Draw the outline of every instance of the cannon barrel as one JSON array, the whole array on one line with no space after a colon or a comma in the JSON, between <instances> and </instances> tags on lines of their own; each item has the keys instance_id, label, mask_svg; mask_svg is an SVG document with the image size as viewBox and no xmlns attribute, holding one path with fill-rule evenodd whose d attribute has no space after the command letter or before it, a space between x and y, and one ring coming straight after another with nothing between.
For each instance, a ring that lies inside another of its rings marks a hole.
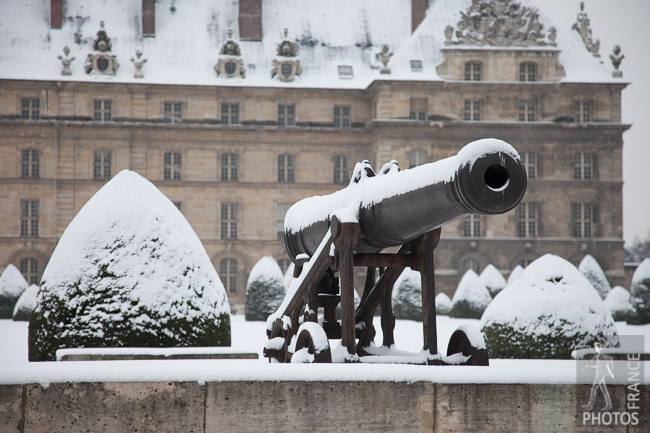
<instances>
[{"instance_id":1,"label":"cannon barrel","mask_svg":"<svg viewBox=\"0 0 650 433\"><path fill-rule=\"evenodd\" d=\"M385 248L398 246L413 240L427 232L472 214L490 215L501 214L513 209L523 198L528 183L525 169L516 150L506 142L496 139L481 139L466 145L454 156L399 172L366 178L332 194L306 198L293 205L285 215L285 246L292 260L302 253L312 256L328 229L332 216L336 215L342 221L359 221L361 233L354 251L362 253L378 252Z\"/></svg>"}]
</instances>

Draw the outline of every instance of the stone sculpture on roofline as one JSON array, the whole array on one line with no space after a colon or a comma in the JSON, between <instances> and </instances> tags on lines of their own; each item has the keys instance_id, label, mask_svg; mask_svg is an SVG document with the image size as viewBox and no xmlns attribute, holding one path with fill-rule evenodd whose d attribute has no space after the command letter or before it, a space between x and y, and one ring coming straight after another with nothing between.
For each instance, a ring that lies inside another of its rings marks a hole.
<instances>
[{"instance_id":1,"label":"stone sculpture on roofline","mask_svg":"<svg viewBox=\"0 0 650 433\"><path fill-rule=\"evenodd\" d=\"M288 40L288 31L285 27L284 32L284 38L277 47L277 55L282 59L274 59L271 74L272 79L277 75L279 80L285 82L289 82L293 80L302 73L302 68L299 59L295 58L297 55L297 45L293 42Z\"/></svg>"},{"instance_id":2,"label":"stone sculpture on roofline","mask_svg":"<svg viewBox=\"0 0 650 433\"><path fill-rule=\"evenodd\" d=\"M68 46L63 47L64 56L65 57L63 57L59 55L58 58L61 62L63 67L61 71L61 75L65 76L69 76L72 74L70 69L71 63L75 60L75 56L69 57L70 50Z\"/></svg>"},{"instance_id":3,"label":"stone sculpture on roofline","mask_svg":"<svg viewBox=\"0 0 650 433\"><path fill-rule=\"evenodd\" d=\"M592 39L592 32L590 24L590 20L586 12L584 12L584 2L580 2L580 11L577 16L577 21L573 24L572 29L577 31L581 37L588 51L596 58L600 58L599 50L600 46L600 39L595 39L597 40Z\"/></svg>"},{"instance_id":4,"label":"stone sculpture on roofline","mask_svg":"<svg viewBox=\"0 0 650 433\"><path fill-rule=\"evenodd\" d=\"M111 40L104 28L104 21L100 21L100 28L93 43L93 53L88 54L84 67L87 74L93 73L105 75L114 75L119 67L119 64L115 55L111 54L112 44Z\"/></svg>"},{"instance_id":5,"label":"stone sculpture on roofline","mask_svg":"<svg viewBox=\"0 0 650 433\"><path fill-rule=\"evenodd\" d=\"M232 30L228 29L228 37L226 41L222 46L220 51L220 55L217 64L213 67L218 76L228 78L240 77L245 78L245 71L243 59L241 57L241 50L239 44L232 39Z\"/></svg>"},{"instance_id":6,"label":"stone sculpture on roofline","mask_svg":"<svg viewBox=\"0 0 650 433\"><path fill-rule=\"evenodd\" d=\"M614 68L612 74L614 78L619 78L623 77L623 72L619 68L621 63L625 56L622 53L621 48L618 44L613 47L613 52L609 56L611 61Z\"/></svg>"},{"instance_id":7,"label":"stone sculpture on roofline","mask_svg":"<svg viewBox=\"0 0 650 433\"><path fill-rule=\"evenodd\" d=\"M284 239L287 252L295 265L293 277L281 306L267 318L267 338L263 354L272 362L360 362L361 358L382 362L434 365L489 365L488 354L482 335L477 328L463 326L451 335L446 357L440 354L437 343L434 268L434 251L440 239L441 227L471 214L496 215L512 210L521 200L526 190L527 175L517 151L507 143L494 139L484 139L468 144L452 159L426 164L401 172L394 161L387 163L377 175L367 161L356 164L349 186L328 196L309 197L293 205L286 214ZM424 348L421 353L409 355L393 353L395 320L392 310L392 287L407 266L421 273ZM355 267L366 267L366 282L359 306L354 308L354 283ZM384 347L378 348L373 344L375 335L374 314L380 306ZM342 339L334 357L329 346L329 339ZM384 248L400 247L398 253L383 253ZM341 321L336 320L336 308L341 303Z\"/></svg>"}]
</instances>

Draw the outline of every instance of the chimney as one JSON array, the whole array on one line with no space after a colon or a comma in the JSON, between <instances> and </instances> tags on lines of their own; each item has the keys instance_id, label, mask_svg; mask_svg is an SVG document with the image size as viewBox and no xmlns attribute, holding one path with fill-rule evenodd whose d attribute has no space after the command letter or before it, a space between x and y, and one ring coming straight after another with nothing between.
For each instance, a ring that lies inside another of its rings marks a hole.
<instances>
[{"instance_id":1,"label":"chimney","mask_svg":"<svg viewBox=\"0 0 650 433\"><path fill-rule=\"evenodd\" d=\"M239 36L241 40L262 41L262 0L239 0Z\"/></svg>"},{"instance_id":2,"label":"chimney","mask_svg":"<svg viewBox=\"0 0 650 433\"><path fill-rule=\"evenodd\" d=\"M412 34L423 20L426 14L427 6L427 0L411 0L412 25Z\"/></svg>"},{"instance_id":3,"label":"chimney","mask_svg":"<svg viewBox=\"0 0 650 433\"><path fill-rule=\"evenodd\" d=\"M52 29L60 29L62 26L62 4L63 0L50 0L50 24Z\"/></svg>"},{"instance_id":4,"label":"chimney","mask_svg":"<svg viewBox=\"0 0 650 433\"><path fill-rule=\"evenodd\" d=\"M142 0L142 33L143 37L155 37L155 0Z\"/></svg>"}]
</instances>

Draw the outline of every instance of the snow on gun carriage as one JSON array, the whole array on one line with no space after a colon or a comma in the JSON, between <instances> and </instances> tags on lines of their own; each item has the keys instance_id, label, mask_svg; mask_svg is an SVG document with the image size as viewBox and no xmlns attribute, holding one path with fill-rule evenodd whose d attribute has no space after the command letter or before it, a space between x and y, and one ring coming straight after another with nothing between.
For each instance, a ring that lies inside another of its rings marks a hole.
<instances>
[{"instance_id":1,"label":"snow on gun carriage","mask_svg":"<svg viewBox=\"0 0 650 433\"><path fill-rule=\"evenodd\" d=\"M282 304L267 320L267 341L263 352L270 362L390 362L436 365L489 365L488 354L480 331L474 327L462 326L451 335L446 356L439 354L437 345L434 270L434 251L439 241L442 226L472 214L492 215L504 213L514 208L522 199L527 185L526 171L516 150L506 142L495 139L482 139L466 145L455 156L400 172L395 161L385 164L376 176L367 160L356 165L350 185L330 195L306 198L293 205L285 216L285 247L295 266L294 275ZM393 332L395 324L391 301L393 285L407 266L421 273L423 325L423 350L415 355L395 350ZM354 266L367 268L364 290L358 308L354 309ZM381 306L382 347L374 346L373 316ZM330 351L329 339L342 339L337 351ZM336 307L341 304L341 321L336 320ZM390 247L399 247L397 253L380 252Z\"/></svg>"}]
</instances>

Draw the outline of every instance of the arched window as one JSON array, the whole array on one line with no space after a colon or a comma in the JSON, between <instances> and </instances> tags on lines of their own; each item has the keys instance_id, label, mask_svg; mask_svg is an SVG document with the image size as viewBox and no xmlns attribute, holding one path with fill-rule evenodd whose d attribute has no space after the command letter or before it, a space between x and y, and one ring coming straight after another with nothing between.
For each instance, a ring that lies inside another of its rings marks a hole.
<instances>
[{"instance_id":1,"label":"arched window","mask_svg":"<svg viewBox=\"0 0 650 433\"><path fill-rule=\"evenodd\" d=\"M520 70L519 81L526 82L538 81L538 75L537 64L532 62L522 62L520 65Z\"/></svg>"},{"instance_id":2,"label":"arched window","mask_svg":"<svg viewBox=\"0 0 650 433\"><path fill-rule=\"evenodd\" d=\"M39 284L39 276L38 261L34 258L25 258L20 261L20 270L24 277L26 281L30 284Z\"/></svg>"},{"instance_id":3,"label":"arched window","mask_svg":"<svg viewBox=\"0 0 650 433\"><path fill-rule=\"evenodd\" d=\"M482 81L482 63L475 61L470 61L465 63L464 74L464 80L469 81Z\"/></svg>"},{"instance_id":4,"label":"arched window","mask_svg":"<svg viewBox=\"0 0 650 433\"><path fill-rule=\"evenodd\" d=\"M236 293L237 291L237 261L231 258L227 258L220 261L220 277L223 284L227 292Z\"/></svg>"},{"instance_id":5,"label":"arched window","mask_svg":"<svg viewBox=\"0 0 650 433\"><path fill-rule=\"evenodd\" d=\"M462 261L462 270L461 274L465 274L468 270L472 270L478 274L480 272L481 266L480 268L480 263L477 259L473 258L468 258Z\"/></svg>"},{"instance_id":6,"label":"arched window","mask_svg":"<svg viewBox=\"0 0 650 433\"><path fill-rule=\"evenodd\" d=\"M409 169L423 164L427 162L427 151L421 149L410 150L408 155L409 159Z\"/></svg>"},{"instance_id":7,"label":"arched window","mask_svg":"<svg viewBox=\"0 0 650 433\"><path fill-rule=\"evenodd\" d=\"M342 155L336 155L333 160L334 163L333 168L333 182L336 184L346 184L350 179L350 174L348 158Z\"/></svg>"}]
</instances>

